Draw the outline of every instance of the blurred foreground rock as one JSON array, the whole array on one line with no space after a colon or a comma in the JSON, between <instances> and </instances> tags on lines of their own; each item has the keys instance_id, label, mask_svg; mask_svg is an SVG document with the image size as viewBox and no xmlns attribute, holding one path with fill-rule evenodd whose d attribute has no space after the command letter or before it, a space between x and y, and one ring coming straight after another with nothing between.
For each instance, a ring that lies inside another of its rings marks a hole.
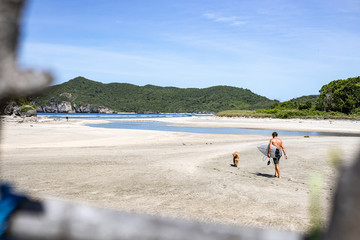
<instances>
[{"instance_id":1,"label":"blurred foreground rock","mask_svg":"<svg viewBox=\"0 0 360 240\"><path fill-rule=\"evenodd\" d=\"M322 239L327 240L336 240L340 239L351 240L356 240L360 239L360 229L359 225L360 219L360 151L357 160L353 165L348 168L344 170L339 180L336 194L334 200L334 204L332 212L332 216L330 222L329 227L327 231L324 235Z\"/></svg>"},{"instance_id":2,"label":"blurred foreground rock","mask_svg":"<svg viewBox=\"0 0 360 240\"><path fill-rule=\"evenodd\" d=\"M32 71L20 72L17 70L16 61L17 50L19 35L19 26L21 19L21 15L25 1L21 0L1 0L0 3L0 101L11 96L24 96L38 92L48 85L53 80L50 74Z\"/></svg>"}]
</instances>

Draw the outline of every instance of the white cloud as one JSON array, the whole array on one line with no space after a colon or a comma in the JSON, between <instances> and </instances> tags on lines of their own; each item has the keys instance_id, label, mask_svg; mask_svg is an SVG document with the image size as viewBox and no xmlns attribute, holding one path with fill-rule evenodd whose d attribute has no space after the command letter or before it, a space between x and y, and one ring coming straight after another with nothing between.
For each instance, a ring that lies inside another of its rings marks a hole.
<instances>
[{"instance_id":1,"label":"white cloud","mask_svg":"<svg viewBox=\"0 0 360 240\"><path fill-rule=\"evenodd\" d=\"M230 25L234 26L238 26L246 24L246 22L244 21L235 21Z\"/></svg>"},{"instance_id":2,"label":"white cloud","mask_svg":"<svg viewBox=\"0 0 360 240\"><path fill-rule=\"evenodd\" d=\"M217 17L219 18L215 18L214 21L217 22L232 22L238 19L237 17Z\"/></svg>"},{"instance_id":3,"label":"white cloud","mask_svg":"<svg viewBox=\"0 0 360 240\"><path fill-rule=\"evenodd\" d=\"M203 16L215 22L229 23L232 26L238 26L246 24L246 22L244 21L239 21L240 17L235 16L227 17L222 16L218 16L212 13L204 13Z\"/></svg>"}]
</instances>

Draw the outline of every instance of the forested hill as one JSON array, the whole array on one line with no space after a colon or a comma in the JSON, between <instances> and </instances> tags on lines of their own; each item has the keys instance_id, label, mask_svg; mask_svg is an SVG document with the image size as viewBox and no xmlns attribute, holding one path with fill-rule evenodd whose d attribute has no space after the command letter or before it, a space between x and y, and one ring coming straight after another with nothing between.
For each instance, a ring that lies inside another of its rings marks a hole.
<instances>
[{"instance_id":1,"label":"forested hill","mask_svg":"<svg viewBox=\"0 0 360 240\"><path fill-rule=\"evenodd\" d=\"M290 102L297 102L299 104L305 104L309 102L313 105L316 105L317 101L318 101L319 95L306 95L308 96L304 96L296 98L291 99Z\"/></svg>"},{"instance_id":2,"label":"forested hill","mask_svg":"<svg viewBox=\"0 0 360 240\"><path fill-rule=\"evenodd\" d=\"M69 81L59 85L52 86L45 90L43 95L39 96L33 98L33 102L38 106L38 110L43 109L47 106L52 106L51 111L59 111L59 107L55 107L64 103L71 107L64 111L78 111L80 106L87 106L96 107L103 106L118 112L135 112L139 113L146 112L160 112L164 113L171 112L218 112L223 110L236 109L254 109L267 108L274 104L275 101L256 94L247 89L225 86L216 86L202 89L194 88L161 87L152 85L138 86L125 83L115 83L105 84L98 82L89 80L83 77L78 77Z\"/></svg>"}]
</instances>

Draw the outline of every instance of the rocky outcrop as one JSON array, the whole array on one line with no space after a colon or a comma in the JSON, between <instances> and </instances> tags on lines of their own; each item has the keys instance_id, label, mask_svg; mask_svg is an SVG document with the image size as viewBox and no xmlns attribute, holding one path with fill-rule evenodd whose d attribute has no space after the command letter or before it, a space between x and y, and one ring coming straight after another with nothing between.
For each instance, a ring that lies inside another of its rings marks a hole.
<instances>
[{"instance_id":1,"label":"rocky outcrop","mask_svg":"<svg viewBox=\"0 0 360 240\"><path fill-rule=\"evenodd\" d=\"M102 106L98 107L99 114L100 113L111 113L109 114L114 113L116 112L114 111L113 110L103 106Z\"/></svg>"},{"instance_id":2,"label":"rocky outcrop","mask_svg":"<svg viewBox=\"0 0 360 240\"><path fill-rule=\"evenodd\" d=\"M57 111L60 112L73 112L73 107L72 107L70 102L61 102L61 103L57 105Z\"/></svg>"},{"instance_id":3,"label":"rocky outcrop","mask_svg":"<svg viewBox=\"0 0 360 240\"><path fill-rule=\"evenodd\" d=\"M10 103L9 101L3 111L3 114L6 115L11 115L15 112L18 112L19 110L19 109L15 101L10 101ZM16 111L15 109L16 107Z\"/></svg>"},{"instance_id":4,"label":"rocky outcrop","mask_svg":"<svg viewBox=\"0 0 360 240\"><path fill-rule=\"evenodd\" d=\"M92 111L90 104L89 104L85 106L77 106L75 103L74 106L75 112L80 113L91 113Z\"/></svg>"},{"instance_id":5,"label":"rocky outcrop","mask_svg":"<svg viewBox=\"0 0 360 240\"><path fill-rule=\"evenodd\" d=\"M31 105L24 105L19 107L16 103L15 101L12 101L8 102L2 112L6 115L12 115L24 117L32 117L37 116L37 109L33 108L35 107Z\"/></svg>"},{"instance_id":6,"label":"rocky outcrop","mask_svg":"<svg viewBox=\"0 0 360 240\"><path fill-rule=\"evenodd\" d=\"M88 104L84 106L82 105L71 104L70 102L64 101L57 104L53 101L49 101L50 104L45 106L40 105L36 105L35 101L30 103L34 105L24 105L19 107L15 101L11 101L6 104L5 108L0 110L4 115L12 115L26 117L37 116L37 112L52 113L104 113L109 114L116 113L115 111L107 107L103 106L97 106L95 107Z\"/></svg>"},{"instance_id":7,"label":"rocky outcrop","mask_svg":"<svg viewBox=\"0 0 360 240\"><path fill-rule=\"evenodd\" d=\"M45 106L37 105L37 111L39 112L52 113L107 113L112 114L110 113L115 113L115 111L107 107L103 106L97 106L95 107L88 104L84 106L82 105L71 104L71 102L63 101L57 104L52 99L48 102L51 104Z\"/></svg>"},{"instance_id":8,"label":"rocky outcrop","mask_svg":"<svg viewBox=\"0 0 360 240\"><path fill-rule=\"evenodd\" d=\"M24 112L24 115L27 117L32 117L37 116L37 112L36 109L35 109L31 107L33 109L29 109Z\"/></svg>"}]
</instances>

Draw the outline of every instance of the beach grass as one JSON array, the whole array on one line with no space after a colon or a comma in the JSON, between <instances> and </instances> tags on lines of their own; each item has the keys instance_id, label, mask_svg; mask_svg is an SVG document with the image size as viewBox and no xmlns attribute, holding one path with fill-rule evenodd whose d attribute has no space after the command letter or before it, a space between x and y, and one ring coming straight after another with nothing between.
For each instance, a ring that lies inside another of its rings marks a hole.
<instances>
[{"instance_id":1,"label":"beach grass","mask_svg":"<svg viewBox=\"0 0 360 240\"><path fill-rule=\"evenodd\" d=\"M215 116L224 117L240 117L263 118L272 118L289 119L293 118L310 119L343 119L356 120L360 120L360 114L354 114L348 115L343 113L337 112L330 112L320 111L309 109L302 110L288 109L262 109L258 110L230 110L218 112Z\"/></svg>"}]
</instances>

